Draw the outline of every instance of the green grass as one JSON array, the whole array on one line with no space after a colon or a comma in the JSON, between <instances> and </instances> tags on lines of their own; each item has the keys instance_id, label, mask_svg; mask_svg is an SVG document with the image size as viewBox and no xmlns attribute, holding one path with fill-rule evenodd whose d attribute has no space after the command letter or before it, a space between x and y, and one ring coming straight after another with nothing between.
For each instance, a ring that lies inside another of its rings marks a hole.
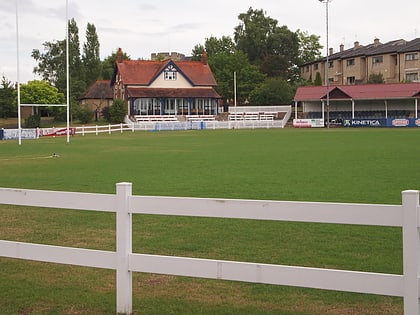
<instances>
[{"instance_id":1,"label":"green grass","mask_svg":"<svg viewBox=\"0 0 420 315\"><path fill-rule=\"evenodd\" d=\"M418 129L342 129L320 130L271 129L267 130L242 130L115 133L111 135L72 137L68 145L63 137L26 141L20 146L14 141L0 141L0 187L7 187L109 193L115 193L115 183L122 181L133 182L133 194L154 195L287 200L401 204L401 190L419 188L420 169L416 165L420 150ZM133 252L332 268L402 274L401 230L397 228L219 219L136 215L133 222ZM307 289L135 273L133 282L134 294L134 312L140 314L402 314L402 299L397 298ZM0 258L0 310L5 314L115 314L115 274L111 271ZM0 205L0 239L110 250L115 250L115 214L21 207ZM60 157L51 158L54 152Z\"/></svg>"}]
</instances>

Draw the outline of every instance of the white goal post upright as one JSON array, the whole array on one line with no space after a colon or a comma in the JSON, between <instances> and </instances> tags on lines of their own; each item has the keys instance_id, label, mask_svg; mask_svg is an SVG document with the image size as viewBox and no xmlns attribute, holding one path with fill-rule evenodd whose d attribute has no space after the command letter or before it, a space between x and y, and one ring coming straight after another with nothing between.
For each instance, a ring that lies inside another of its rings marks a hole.
<instances>
[{"instance_id":1,"label":"white goal post upright","mask_svg":"<svg viewBox=\"0 0 420 315\"><path fill-rule=\"evenodd\" d=\"M70 128L69 99L70 94L69 87L69 43L68 10L68 0L66 0L66 57L66 104L22 104L20 98L20 75L19 38L19 29L18 6L18 1L20 0L16 0L16 39L17 73L17 94L18 116L18 131L19 145L21 145L22 141L21 111L21 106L41 107L42 106L65 106L67 111L66 118L66 128L67 144L70 140Z\"/></svg>"},{"instance_id":2,"label":"white goal post upright","mask_svg":"<svg viewBox=\"0 0 420 315\"><path fill-rule=\"evenodd\" d=\"M67 142L68 144L70 139L69 122L69 116L70 118L69 111L69 98L70 94L69 75L69 28L68 7L68 0L66 0L66 107L67 111L66 118L66 124L67 128L66 132Z\"/></svg>"}]
</instances>

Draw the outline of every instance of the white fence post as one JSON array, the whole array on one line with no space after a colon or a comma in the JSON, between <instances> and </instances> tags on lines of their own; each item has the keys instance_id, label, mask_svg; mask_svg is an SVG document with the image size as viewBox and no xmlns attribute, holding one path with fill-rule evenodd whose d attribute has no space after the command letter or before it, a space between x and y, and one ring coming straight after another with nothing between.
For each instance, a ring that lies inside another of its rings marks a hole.
<instances>
[{"instance_id":1,"label":"white fence post","mask_svg":"<svg viewBox=\"0 0 420 315\"><path fill-rule=\"evenodd\" d=\"M420 251L419 226L419 217L418 213L419 205L419 191L409 190L402 192L403 220L403 257L404 279L404 314L411 315L420 315L419 286L420 264Z\"/></svg>"},{"instance_id":2,"label":"white fence post","mask_svg":"<svg viewBox=\"0 0 420 315\"><path fill-rule=\"evenodd\" d=\"M117 183L116 186L117 211L116 218L116 242L117 264L116 278L117 300L117 313L130 314L132 313L132 274L129 268L129 256L132 252L132 215L129 208L129 198L132 194L132 183Z\"/></svg>"}]
</instances>

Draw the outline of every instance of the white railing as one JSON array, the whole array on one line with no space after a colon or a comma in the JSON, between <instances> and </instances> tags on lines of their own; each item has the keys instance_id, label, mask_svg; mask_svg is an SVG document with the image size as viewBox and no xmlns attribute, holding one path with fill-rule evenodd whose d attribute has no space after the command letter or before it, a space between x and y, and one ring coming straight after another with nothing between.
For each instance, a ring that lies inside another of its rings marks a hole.
<instances>
[{"instance_id":1,"label":"white railing","mask_svg":"<svg viewBox=\"0 0 420 315\"><path fill-rule=\"evenodd\" d=\"M99 125L93 126L87 126L75 127L76 131L74 132L77 134L83 135L88 134L94 134L98 135L100 133L106 133L110 134L113 132L117 132L130 131L134 131L134 124L126 124L120 123L122 124L118 124L110 125L112 124L97 126Z\"/></svg>"},{"instance_id":2,"label":"white railing","mask_svg":"<svg viewBox=\"0 0 420 315\"><path fill-rule=\"evenodd\" d=\"M402 192L402 205L385 205L249 200L167 197L132 196L132 183L117 183L116 194L100 194L0 188L0 204L6 204L82 210L116 212L116 252L26 243L1 240L0 245L0 256L14 258L110 269L116 270L117 313L132 314L132 272L141 272L269 284L293 286L404 297L404 313L408 315L420 314L419 292L420 254L419 229L420 223L419 208L419 191L410 190ZM267 264L142 254L132 253L132 214L145 214L270 220L403 227L403 275Z\"/></svg>"}]
</instances>

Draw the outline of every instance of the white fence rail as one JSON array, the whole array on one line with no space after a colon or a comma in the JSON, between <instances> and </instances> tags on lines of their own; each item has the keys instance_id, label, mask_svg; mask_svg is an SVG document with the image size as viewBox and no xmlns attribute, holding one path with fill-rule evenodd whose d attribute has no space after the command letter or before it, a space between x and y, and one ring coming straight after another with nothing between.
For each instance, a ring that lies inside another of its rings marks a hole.
<instances>
[{"instance_id":1,"label":"white fence rail","mask_svg":"<svg viewBox=\"0 0 420 315\"><path fill-rule=\"evenodd\" d=\"M382 205L245 200L167 197L132 196L132 183L117 183L116 194L100 194L0 188L0 204L7 204L56 208L116 212L117 242L116 252L35 244L0 240L0 256L14 258L110 269L116 270L117 278L117 313L132 314L132 272L142 272L270 284L395 296L404 297L404 313L408 315L420 314L419 291L420 246L419 235L420 218L419 213L419 191L410 190L402 192L402 205ZM194 258L138 254L132 252L132 214L147 214L269 220L403 227L403 264L404 270L403 275L303 267Z\"/></svg>"},{"instance_id":2,"label":"white fence rail","mask_svg":"<svg viewBox=\"0 0 420 315\"><path fill-rule=\"evenodd\" d=\"M87 134L94 134L98 135L100 133L106 133L110 134L113 132L118 132L122 133L124 131L134 131L134 124L124 124L120 123L122 124L107 125L97 126L99 125L93 126L86 126L76 127L76 134L84 135Z\"/></svg>"}]
</instances>

